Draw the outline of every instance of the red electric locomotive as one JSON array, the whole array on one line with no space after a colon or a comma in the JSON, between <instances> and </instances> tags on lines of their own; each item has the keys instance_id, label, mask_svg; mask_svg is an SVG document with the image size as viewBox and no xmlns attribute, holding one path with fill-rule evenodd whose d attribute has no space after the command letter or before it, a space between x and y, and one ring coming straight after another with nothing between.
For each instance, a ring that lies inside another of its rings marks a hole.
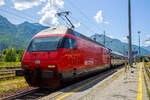
<instances>
[{"instance_id":1,"label":"red electric locomotive","mask_svg":"<svg viewBox=\"0 0 150 100\"><path fill-rule=\"evenodd\" d=\"M61 82L70 79L77 77L79 77L98 71L105 69L110 67L111 61L110 54L110 50L106 48L105 49L102 45L95 41L73 30L63 26L58 26L60 27L53 28L49 28L40 32L33 37L27 49L26 50L22 59L22 69L23 69L26 81L28 82L30 86L35 86L45 88L57 88L61 86Z\"/></svg>"}]
</instances>

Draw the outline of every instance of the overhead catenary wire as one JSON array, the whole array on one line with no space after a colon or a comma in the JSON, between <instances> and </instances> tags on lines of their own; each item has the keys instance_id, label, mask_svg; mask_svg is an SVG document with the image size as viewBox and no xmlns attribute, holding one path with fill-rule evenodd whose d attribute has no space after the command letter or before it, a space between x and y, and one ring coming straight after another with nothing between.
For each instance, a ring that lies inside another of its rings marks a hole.
<instances>
[{"instance_id":1,"label":"overhead catenary wire","mask_svg":"<svg viewBox=\"0 0 150 100\"><path fill-rule=\"evenodd\" d=\"M13 12L11 12L7 10L0 8L0 11L5 12L3 13L11 14L12 17L14 14L15 17L14 18L17 17L24 20L27 19L25 20L35 21L35 18L33 18L29 16L24 15L24 16L19 15ZM86 30L88 30L92 33L97 33L95 32L90 28L86 25L75 18L73 16L72 18L78 22L80 22L81 26L82 24L83 26ZM58 10L60 11L64 11L63 10L59 8ZM64 22L65 20L61 18ZM67 21L67 25L70 25L68 23ZM86 16L86 15L85 14L85 16ZM25 16L26 16L26 17L25 18ZM16 18L16 19L17 19L18 18Z\"/></svg>"},{"instance_id":2,"label":"overhead catenary wire","mask_svg":"<svg viewBox=\"0 0 150 100\"><path fill-rule=\"evenodd\" d=\"M61 16L59 17L63 20L64 24L66 21L66 23L69 27L71 25Z\"/></svg>"},{"instance_id":3,"label":"overhead catenary wire","mask_svg":"<svg viewBox=\"0 0 150 100\"><path fill-rule=\"evenodd\" d=\"M5 16L9 16L10 19L11 18L14 20L22 20L22 18L18 17L10 16L11 15L5 12L1 13L1 16L2 14L5 18Z\"/></svg>"},{"instance_id":4,"label":"overhead catenary wire","mask_svg":"<svg viewBox=\"0 0 150 100\"><path fill-rule=\"evenodd\" d=\"M88 30L92 33L97 33L94 31L86 25L84 23L80 22L86 30ZM71 16L71 18L77 21L78 23L79 21L79 20Z\"/></svg>"},{"instance_id":5,"label":"overhead catenary wire","mask_svg":"<svg viewBox=\"0 0 150 100\"><path fill-rule=\"evenodd\" d=\"M68 0L68 3L70 3L72 6L74 6L75 8L78 8L76 9L78 12L80 12L81 15L86 19L87 19L88 23L90 21L91 23L88 24L90 24L96 26L97 30L100 30L101 28L93 23L93 21L91 21L91 19L85 14L85 12L76 5L71 0ZM77 9L78 9L78 10Z\"/></svg>"},{"instance_id":6,"label":"overhead catenary wire","mask_svg":"<svg viewBox=\"0 0 150 100\"><path fill-rule=\"evenodd\" d=\"M76 22L80 22L80 24L82 24L84 28L85 29L92 33L97 33L94 31L89 27L83 23L78 20L77 18L70 16L69 15L70 18L75 20ZM58 11L63 12L65 12L63 10L59 8ZM65 21L65 19L62 20ZM68 22L67 24L69 25Z\"/></svg>"},{"instance_id":7,"label":"overhead catenary wire","mask_svg":"<svg viewBox=\"0 0 150 100\"><path fill-rule=\"evenodd\" d=\"M19 18L28 20L33 21L35 21L35 18L32 18L28 16L28 18L26 15L26 17L18 15L14 13L0 8L0 12L1 11L5 13L11 14L11 16L14 15L14 16Z\"/></svg>"}]
</instances>

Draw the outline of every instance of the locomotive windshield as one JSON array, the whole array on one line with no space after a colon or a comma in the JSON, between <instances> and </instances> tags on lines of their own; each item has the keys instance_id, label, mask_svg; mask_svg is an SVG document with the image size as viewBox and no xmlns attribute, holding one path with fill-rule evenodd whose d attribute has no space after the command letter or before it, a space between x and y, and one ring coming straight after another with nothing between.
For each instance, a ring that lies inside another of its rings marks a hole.
<instances>
[{"instance_id":1,"label":"locomotive windshield","mask_svg":"<svg viewBox=\"0 0 150 100\"><path fill-rule=\"evenodd\" d=\"M52 37L46 37L36 38L32 40L28 48L28 51L32 51L30 52L37 51L54 51L58 49L58 47L59 41L63 38L60 36L54 36Z\"/></svg>"}]
</instances>

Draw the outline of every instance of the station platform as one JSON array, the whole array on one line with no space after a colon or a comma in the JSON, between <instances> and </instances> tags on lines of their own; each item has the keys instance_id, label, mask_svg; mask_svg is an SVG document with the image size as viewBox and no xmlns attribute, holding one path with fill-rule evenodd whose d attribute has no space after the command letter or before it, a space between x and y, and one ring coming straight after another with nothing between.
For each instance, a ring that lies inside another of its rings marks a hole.
<instances>
[{"instance_id":1,"label":"station platform","mask_svg":"<svg viewBox=\"0 0 150 100\"><path fill-rule=\"evenodd\" d=\"M103 77L103 75L97 76L83 82L79 83L74 86L64 89L66 90L61 90L56 93L50 95L42 99L43 100L65 100L149 100L147 93L146 87L144 82L143 69L144 64L142 63L140 63L136 65L132 68L128 69L125 73L125 68L122 68L118 70L114 73L112 75L112 73L107 76Z\"/></svg>"}]
</instances>

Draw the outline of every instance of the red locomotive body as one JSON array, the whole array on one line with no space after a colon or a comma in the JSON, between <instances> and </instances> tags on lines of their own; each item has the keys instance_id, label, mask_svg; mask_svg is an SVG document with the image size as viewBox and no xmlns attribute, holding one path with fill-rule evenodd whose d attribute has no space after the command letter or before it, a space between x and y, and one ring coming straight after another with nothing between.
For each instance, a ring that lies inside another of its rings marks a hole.
<instances>
[{"instance_id":1,"label":"red locomotive body","mask_svg":"<svg viewBox=\"0 0 150 100\"><path fill-rule=\"evenodd\" d=\"M23 58L22 59L22 68L24 72L25 77L30 86L36 86L44 88L57 88L61 86L61 82L72 78L79 77L89 74L93 72L99 71L110 67L111 61L110 54L110 50L104 47L95 41L90 39L85 36L66 27L61 26L54 28L50 28L40 32L32 38L32 39L27 49L24 54Z\"/></svg>"}]
</instances>

